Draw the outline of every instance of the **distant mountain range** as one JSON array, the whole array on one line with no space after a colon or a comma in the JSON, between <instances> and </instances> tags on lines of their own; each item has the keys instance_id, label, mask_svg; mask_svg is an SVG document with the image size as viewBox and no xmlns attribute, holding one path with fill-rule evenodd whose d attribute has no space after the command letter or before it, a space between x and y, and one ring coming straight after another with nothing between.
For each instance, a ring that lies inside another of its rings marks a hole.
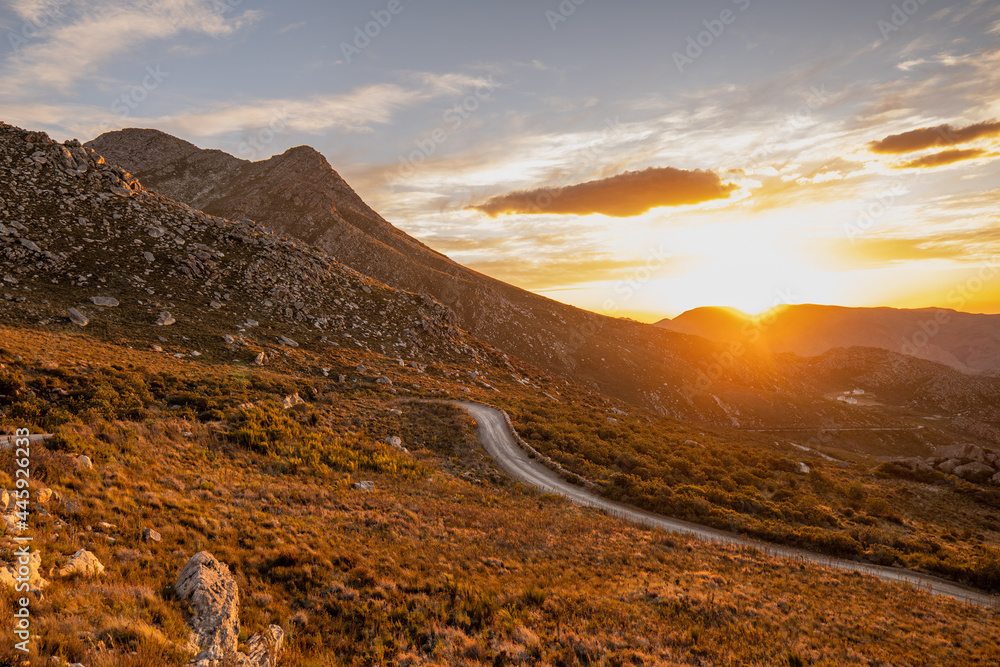
<instances>
[{"instance_id":1,"label":"distant mountain range","mask_svg":"<svg viewBox=\"0 0 1000 667\"><path fill-rule=\"evenodd\" d=\"M944 364L966 373L997 373L1000 369L1000 315L972 314L937 308L906 310L887 308L852 308L818 305L781 306L755 318L729 308L698 308L659 322L657 326L680 333L697 335L715 341L745 345L765 354L792 353L805 357L817 356L833 349L859 346L879 348Z\"/></svg>"}]
</instances>

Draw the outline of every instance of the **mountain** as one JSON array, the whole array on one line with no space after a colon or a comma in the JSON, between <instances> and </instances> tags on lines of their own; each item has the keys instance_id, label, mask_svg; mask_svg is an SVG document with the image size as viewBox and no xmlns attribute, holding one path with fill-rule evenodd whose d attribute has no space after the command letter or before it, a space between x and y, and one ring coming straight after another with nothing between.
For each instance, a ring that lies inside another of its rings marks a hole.
<instances>
[{"instance_id":1,"label":"mountain","mask_svg":"<svg viewBox=\"0 0 1000 667\"><path fill-rule=\"evenodd\" d=\"M863 446L866 450L908 451L951 442L955 438L992 439L991 413L975 401L974 412L962 420L921 421L943 412L936 402L937 386L952 385L951 394L983 395L987 404L1000 395L988 380L986 388L937 364L919 368L908 365L904 356L892 353L873 355L853 347L828 359L809 360L759 344L771 327L764 323L750 324L751 338L741 339L745 325L736 311L705 309L673 321L680 331L597 315L528 292L467 269L399 231L366 205L317 151L302 146L260 162L248 162L215 150L205 150L156 130L128 129L103 135L86 145L137 174L146 187L205 211L235 219L251 219L276 232L312 242L357 271L404 290L429 294L455 311L455 324L513 357L577 382L590 390L681 419L736 428L802 427L809 429L851 428L870 431L885 427L900 429ZM867 387L868 379L890 377L897 385L870 384L880 391L860 406L836 400L845 391ZM831 348L820 344L802 351L813 356ZM844 339L842 344L872 344L872 338ZM726 332L713 341L703 336L705 330ZM930 388L930 394L913 396L914 387ZM547 393L558 402L558 385ZM688 320L712 324L685 326Z\"/></svg>"},{"instance_id":2,"label":"mountain","mask_svg":"<svg viewBox=\"0 0 1000 667\"><path fill-rule=\"evenodd\" d=\"M0 124L0 180L5 185L0 200L0 275L3 294L0 310L4 321L24 321L47 327L70 320L110 337L128 334L176 348L179 354L217 352L224 344L250 358L280 357L280 349L319 344L356 347L419 360L476 359L493 353L455 325L453 312L431 298L388 287L345 266L318 249L274 234L256 223L211 216L147 190L131 174L75 141L59 144L44 135Z\"/></svg>"},{"instance_id":3,"label":"mountain","mask_svg":"<svg viewBox=\"0 0 1000 667\"><path fill-rule=\"evenodd\" d=\"M1000 315L969 314L941 308L909 310L886 308L852 308L818 305L793 305L779 307L756 318L751 318L736 310L725 308L698 308L659 322L657 326L676 332L696 335L720 342L745 344L767 354L790 352L806 357L820 355L832 349L859 346L879 348L944 364L966 373L1000 373Z\"/></svg>"},{"instance_id":4,"label":"mountain","mask_svg":"<svg viewBox=\"0 0 1000 667\"><path fill-rule=\"evenodd\" d=\"M457 323L468 332L512 355L548 371L571 378L592 389L675 416L728 419L715 401L697 388L699 379L712 371L715 356L723 352L718 345L635 322L598 315L539 296L468 269L401 232L363 202L320 153L308 147L293 148L267 160L250 163L217 150L205 150L157 130L129 129L103 134L85 145L136 175L149 188L205 212L235 220L252 219L270 229L320 247L345 264L392 287L432 296L455 311ZM720 382L735 378L742 384L760 382L741 362L724 370Z\"/></svg>"}]
</instances>

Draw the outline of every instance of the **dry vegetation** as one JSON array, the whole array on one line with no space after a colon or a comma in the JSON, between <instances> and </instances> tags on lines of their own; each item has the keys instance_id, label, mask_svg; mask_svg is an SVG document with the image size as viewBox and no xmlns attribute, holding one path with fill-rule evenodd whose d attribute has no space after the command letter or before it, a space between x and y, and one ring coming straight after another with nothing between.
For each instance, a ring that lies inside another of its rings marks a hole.
<instances>
[{"instance_id":1,"label":"dry vegetation","mask_svg":"<svg viewBox=\"0 0 1000 667\"><path fill-rule=\"evenodd\" d=\"M171 589L185 560L204 548L229 565L240 583L244 639L273 622L287 630L290 644L281 664L292 666L461 664L632 665L995 665L1000 657L999 614L872 579L766 557L750 549L716 546L634 526L504 481L477 446L468 416L446 405L408 402L407 397L453 392L494 402L517 391L525 411L540 404L523 384L492 381L499 394L463 381L446 367L418 375L373 356L324 358L333 378L361 363L393 377L394 387L380 387L354 373L342 383L302 370L316 364L303 356L271 369L181 360L83 339L4 329L2 424L51 429L58 437L32 451L36 477L62 497L32 519L44 572L80 548L91 549L108 568L99 580L54 580L34 607L36 665L48 664L52 654L93 667L177 665L184 661L185 610ZM609 427L629 429L636 416L609 425L598 401L576 414L564 407L538 423L557 430L564 419L601 420ZM706 437L691 470L743 462L754 444L722 461L724 442ZM678 427L655 423L643 427L666 443L693 438ZM859 514L872 515L866 504L891 483L868 479ZM11 627L12 592L2 591L0 627ZM283 396L297 392L306 402L291 411L277 407ZM71 457L82 452L94 459L94 470L78 469ZM409 455L382 443L387 435L401 435ZM162 533L162 543L143 542L141 532L148 526ZM10 488L10 456L2 459L1 485ZM846 482L832 471L822 470L833 490ZM359 491L351 485L361 479L374 481L374 492ZM794 489L816 495L814 480L804 479ZM762 478L789 488L780 469ZM5 540L0 557L11 558L11 543ZM1 655L11 655L5 631ZM599 481L601 467L585 469ZM539 447L545 440L526 428Z\"/></svg>"}]
</instances>

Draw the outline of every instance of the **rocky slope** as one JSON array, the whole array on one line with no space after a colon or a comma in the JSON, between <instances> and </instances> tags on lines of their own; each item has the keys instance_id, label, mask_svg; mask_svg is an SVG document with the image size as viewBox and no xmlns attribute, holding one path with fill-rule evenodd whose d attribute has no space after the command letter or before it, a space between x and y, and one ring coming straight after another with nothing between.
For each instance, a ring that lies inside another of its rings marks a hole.
<instances>
[{"instance_id":1,"label":"rocky slope","mask_svg":"<svg viewBox=\"0 0 1000 667\"><path fill-rule=\"evenodd\" d=\"M816 305L793 305L778 308L758 320L749 319L738 311L722 308L699 308L684 313L672 320L662 320L656 325L676 332L698 335L715 341L752 343L769 353L791 352L803 356L817 356L834 348L855 346L876 347L944 364L967 373L1000 372L1000 315L973 314L938 308L907 310L888 308L850 308Z\"/></svg>"},{"instance_id":2,"label":"rocky slope","mask_svg":"<svg viewBox=\"0 0 1000 667\"><path fill-rule=\"evenodd\" d=\"M191 355L224 345L233 350L254 349L259 364L283 348L312 344L357 346L394 357L472 360L490 352L457 327L452 311L433 299L387 287L343 265L320 250L277 235L255 223L211 216L146 190L129 173L76 142L56 143L43 134L0 124L0 319L40 326L84 326L108 336L133 335L188 348Z\"/></svg>"}]
</instances>

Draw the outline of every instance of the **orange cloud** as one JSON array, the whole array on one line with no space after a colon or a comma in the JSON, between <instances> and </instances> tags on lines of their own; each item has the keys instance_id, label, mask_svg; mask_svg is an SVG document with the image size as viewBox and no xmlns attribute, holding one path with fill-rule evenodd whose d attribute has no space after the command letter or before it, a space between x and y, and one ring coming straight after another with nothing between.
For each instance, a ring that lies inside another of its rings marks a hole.
<instances>
[{"instance_id":1,"label":"orange cloud","mask_svg":"<svg viewBox=\"0 0 1000 667\"><path fill-rule=\"evenodd\" d=\"M503 214L555 214L586 215L598 213L614 217L632 217L662 206L682 206L726 198L737 186L731 183L724 183L716 173L705 170L689 171L666 167L623 173L609 178L563 187L512 192L494 197L480 205L468 207L494 217Z\"/></svg>"},{"instance_id":2,"label":"orange cloud","mask_svg":"<svg viewBox=\"0 0 1000 667\"><path fill-rule=\"evenodd\" d=\"M872 152L886 154L902 154L937 147L953 146L970 142L980 138L991 137L1000 135L1000 122L991 121L975 124L962 128L955 128L949 124L917 129L903 133L889 136L879 141L871 142L868 147Z\"/></svg>"},{"instance_id":3,"label":"orange cloud","mask_svg":"<svg viewBox=\"0 0 1000 667\"><path fill-rule=\"evenodd\" d=\"M974 159L986 155L987 151L983 149L971 149L963 150L956 149L943 151L925 156L914 160L895 165L894 168L902 169L907 168L930 168L952 164L960 161Z\"/></svg>"}]
</instances>

